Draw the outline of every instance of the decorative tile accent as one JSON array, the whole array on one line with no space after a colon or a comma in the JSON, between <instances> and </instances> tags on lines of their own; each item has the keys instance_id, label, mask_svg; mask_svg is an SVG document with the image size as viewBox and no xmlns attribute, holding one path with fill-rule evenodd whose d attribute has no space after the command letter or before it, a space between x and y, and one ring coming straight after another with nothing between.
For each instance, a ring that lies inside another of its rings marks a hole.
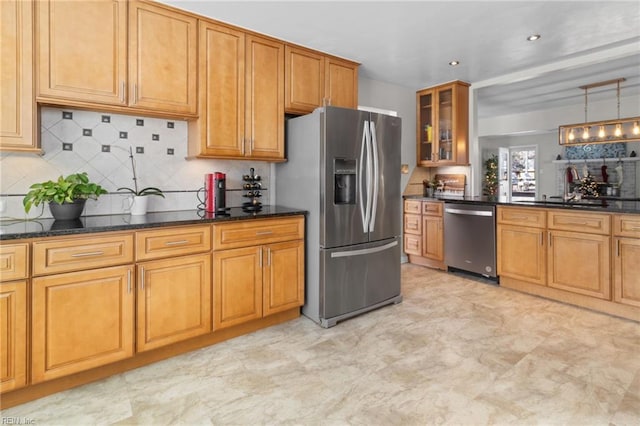
<instances>
[{"instance_id":1,"label":"decorative tile accent","mask_svg":"<svg viewBox=\"0 0 640 426\"><path fill-rule=\"evenodd\" d=\"M136 119L136 126L144 126L144 120L142 119Z\"/></svg>"},{"instance_id":2,"label":"decorative tile accent","mask_svg":"<svg viewBox=\"0 0 640 426\"><path fill-rule=\"evenodd\" d=\"M73 144L69 143L63 143L62 146L63 151L73 151Z\"/></svg>"},{"instance_id":3,"label":"decorative tile accent","mask_svg":"<svg viewBox=\"0 0 640 426\"><path fill-rule=\"evenodd\" d=\"M159 134L152 134L152 140L155 141L159 141L160 139L160 138Z\"/></svg>"},{"instance_id":4,"label":"decorative tile accent","mask_svg":"<svg viewBox=\"0 0 640 426\"><path fill-rule=\"evenodd\" d=\"M101 118L101 122L104 123L110 123L111 119L111 117L107 115L102 115Z\"/></svg>"},{"instance_id":5,"label":"decorative tile accent","mask_svg":"<svg viewBox=\"0 0 640 426\"><path fill-rule=\"evenodd\" d=\"M92 136L92 129L83 129L83 136Z\"/></svg>"},{"instance_id":6,"label":"decorative tile accent","mask_svg":"<svg viewBox=\"0 0 640 426\"><path fill-rule=\"evenodd\" d=\"M101 151L107 153L111 151L111 146L109 145L102 145L101 147Z\"/></svg>"},{"instance_id":7,"label":"decorative tile accent","mask_svg":"<svg viewBox=\"0 0 640 426\"><path fill-rule=\"evenodd\" d=\"M579 159L588 159L611 158L626 157L626 143L612 143L610 144L590 144L578 146L569 146L565 147L565 158L570 160Z\"/></svg>"},{"instance_id":8,"label":"decorative tile accent","mask_svg":"<svg viewBox=\"0 0 640 426\"><path fill-rule=\"evenodd\" d=\"M174 127L174 122L169 121L168 123L167 121L167 128L173 129Z\"/></svg>"},{"instance_id":9,"label":"decorative tile accent","mask_svg":"<svg viewBox=\"0 0 640 426\"><path fill-rule=\"evenodd\" d=\"M127 139L128 137L128 132L122 131L120 132L119 133L119 138L122 139Z\"/></svg>"},{"instance_id":10,"label":"decorative tile accent","mask_svg":"<svg viewBox=\"0 0 640 426\"><path fill-rule=\"evenodd\" d=\"M62 118L64 119L68 119L72 120L73 118L73 114L72 112L64 111L62 113Z\"/></svg>"},{"instance_id":11,"label":"decorative tile accent","mask_svg":"<svg viewBox=\"0 0 640 426\"><path fill-rule=\"evenodd\" d=\"M136 153L139 154L144 154L144 147L136 147Z\"/></svg>"},{"instance_id":12,"label":"decorative tile accent","mask_svg":"<svg viewBox=\"0 0 640 426\"><path fill-rule=\"evenodd\" d=\"M172 148L168 148L167 151L167 155L174 155L174 149Z\"/></svg>"}]
</instances>

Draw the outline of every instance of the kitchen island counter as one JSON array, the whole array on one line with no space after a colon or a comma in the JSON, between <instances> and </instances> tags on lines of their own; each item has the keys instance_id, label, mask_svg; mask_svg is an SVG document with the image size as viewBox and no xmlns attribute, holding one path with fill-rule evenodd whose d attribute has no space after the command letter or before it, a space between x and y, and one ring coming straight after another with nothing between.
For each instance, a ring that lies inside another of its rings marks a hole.
<instances>
[{"instance_id":1,"label":"kitchen island counter","mask_svg":"<svg viewBox=\"0 0 640 426\"><path fill-rule=\"evenodd\" d=\"M207 213L202 210L186 210L150 213L138 216L126 214L83 216L79 220L65 221L57 221L52 218L48 218L25 221L12 221L0 222L0 241L79 234L152 228L243 220L282 217L296 215L306 215L307 211L286 207L265 205L259 212L246 212L240 207L229 208L224 214Z\"/></svg>"},{"instance_id":2,"label":"kitchen island counter","mask_svg":"<svg viewBox=\"0 0 640 426\"><path fill-rule=\"evenodd\" d=\"M553 198L545 200L519 201L514 201L508 202L504 199L499 197L478 196L474 197L468 196L463 197L453 196L446 196L428 197L417 195L404 196L405 199L432 201L436 201L453 202L466 204L505 205L524 207L534 207L566 209L617 213L640 214L640 199L633 200L629 199L610 199L605 198L591 199L585 199L578 201L564 201L559 198Z\"/></svg>"}]
</instances>

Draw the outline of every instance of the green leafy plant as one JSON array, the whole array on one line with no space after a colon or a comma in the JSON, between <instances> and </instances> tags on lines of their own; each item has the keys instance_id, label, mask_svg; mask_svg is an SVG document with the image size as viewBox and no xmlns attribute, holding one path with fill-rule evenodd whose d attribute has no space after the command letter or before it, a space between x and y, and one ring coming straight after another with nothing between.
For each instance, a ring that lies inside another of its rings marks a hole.
<instances>
[{"instance_id":1,"label":"green leafy plant","mask_svg":"<svg viewBox=\"0 0 640 426\"><path fill-rule=\"evenodd\" d=\"M130 154L130 158L132 166L134 188L124 187L118 188L118 191L122 191L131 193L135 196L141 196L156 195L165 198L162 190L158 188L154 187L146 187L142 189L138 189L137 177L134 158L132 148L129 148Z\"/></svg>"},{"instance_id":2,"label":"green leafy plant","mask_svg":"<svg viewBox=\"0 0 640 426\"><path fill-rule=\"evenodd\" d=\"M103 187L95 183L90 182L86 172L68 175L67 177L60 176L55 182L51 180L31 185L30 190L23 199L23 204L25 212L29 212L32 206L37 206L42 203L56 203L60 204L67 203L72 203L78 199L97 199L100 195L108 193Z\"/></svg>"}]
</instances>

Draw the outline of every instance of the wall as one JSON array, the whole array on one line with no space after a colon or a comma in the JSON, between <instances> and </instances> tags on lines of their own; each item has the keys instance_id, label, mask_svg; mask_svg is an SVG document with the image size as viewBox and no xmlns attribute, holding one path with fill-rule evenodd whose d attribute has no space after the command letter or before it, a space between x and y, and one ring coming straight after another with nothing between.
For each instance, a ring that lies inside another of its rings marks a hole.
<instances>
[{"instance_id":1,"label":"wall","mask_svg":"<svg viewBox=\"0 0 640 426\"><path fill-rule=\"evenodd\" d=\"M183 121L152 118L136 115L126 115L61 108L41 107L41 138L43 155L6 152L0 154L0 198L7 206L1 217L20 218L27 217L22 207L22 198L31 184L48 180L55 180L59 176L84 171L88 172L90 179L102 185L110 194L102 196L97 200L86 202L85 215L115 214L124 212L126 196L115 192L120 187L133 187L132 170L129 154L129 147L133 148L139 187L154 186L165 191L166 198L151 196L149 200L149 211L194 210L198 204L196 193L203 185L204 174L219 171L227 174L227 206L241 206L243 201L241 187L243 175L252 167L263 177L263 204L269 204L269 163L257 161L187 159L187 123ZM41 207L32 208L28 216L32 218L41 213ZM51 217L48 208L44 207L43 217Z\"/></svg>"},{"instance_id":2,"label":"wall","mask_svg":"<svg viewBox=\"0 0 640 426\"><path fill-rule=\"evenodd\" d=\"M500 139L512 144L503 146L527 145L529 141L538 141L542 150L539 154L543 168L540 194L556 192L554 183L549 179L555 179L555 166L551 166L548 162L555 158L558 153L563 155L562 149L558 144L557 130L559 125L584 122L584 104L525 113L481 118L477 118L477 127L471 136L470 144L475 146L470 147L473 178L473 190L475 194L481 193L482 181L482 160L489 149L497 148L496 141ZM613 119L617 117L617 100L612 100L589 103L587 117L589 121ZM622 117L631 117L640 116L640 97L636 96L620 97L620 112ZM640 156L640 143L629 143L627 147L628 154L634 149ZM470 105L470 112L473 112L475 105ZM553 156L554 148L558 152ZM472 99L478 94L473 93Z\"/></svg>"}]
</instances>

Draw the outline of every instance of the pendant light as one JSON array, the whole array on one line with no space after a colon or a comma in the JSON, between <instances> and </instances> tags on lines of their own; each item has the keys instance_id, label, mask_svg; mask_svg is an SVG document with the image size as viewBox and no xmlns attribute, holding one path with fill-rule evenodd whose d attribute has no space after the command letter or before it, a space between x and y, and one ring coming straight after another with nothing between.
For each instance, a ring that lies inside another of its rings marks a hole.
<instances>
[{"instance_id":1,"label":"pendant light","mask_svg":"<svg viewBox=\"0 0 640 426\"><path fill-rule=\"evenodd\" d=\"M559 126L559 144L576 144L627 142L635 142L640 141L640 117L620 118L620 83L626 81L625 77L617 79L611 80L591 84L579 87L584 91L585 106L584 104L585 118L584 123ZM588 90L593 88L616 84L617 112L617 119L592 122L588 122ZM592 128L597 130L597 136L592 136L591 131Z\"/></svg>"}]
</instances>

